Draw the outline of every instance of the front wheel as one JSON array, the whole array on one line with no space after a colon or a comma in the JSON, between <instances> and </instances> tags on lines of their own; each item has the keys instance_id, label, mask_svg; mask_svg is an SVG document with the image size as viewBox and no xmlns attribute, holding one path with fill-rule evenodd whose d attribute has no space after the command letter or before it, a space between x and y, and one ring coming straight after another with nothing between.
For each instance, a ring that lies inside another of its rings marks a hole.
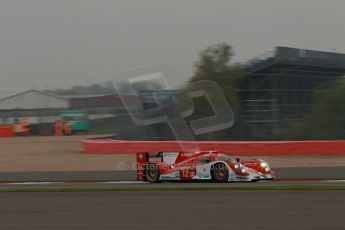
<instances>
[{"instance_id":1,"label":"front wheel","mask_svg":"<svg viewBox=\"0 0 345 230\"><path fill-rule=\"evenodd\" d=\"M160 173L156 164L149 164L146 166L145 173L145 177L147 181L151 183L155 183L159 182Z\"/></svg>"},{"instance_id":2,"label":"front wheel","mask_svg":"<svg viewBox=\"0 0 345 230\"><path fill-rule=\"evenodd\" d=\"M229 177L229 172L228 168L225 164L221 163L216 163L218 164L213 165L212 174L212 179L216 182L220 183L225 182L227 182Z\"/></svg>"}]
</instances>

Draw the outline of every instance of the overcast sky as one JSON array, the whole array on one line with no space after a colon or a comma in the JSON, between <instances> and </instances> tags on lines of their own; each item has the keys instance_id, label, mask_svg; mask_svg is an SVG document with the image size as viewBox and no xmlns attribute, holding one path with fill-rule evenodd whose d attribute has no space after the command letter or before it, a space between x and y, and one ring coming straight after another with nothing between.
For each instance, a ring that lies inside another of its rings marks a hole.
<instances>
[{"instance_id":1,"label":"overcast sky","mask_svg":"<svg viewBox=\"0 0 345 230\"><path fill-rule=\"evenodd\" d=\"M125 69L159 62L169 64L179 75L175 85L180 84L193 73L193 64L197 59L198 52L208 46L221 42L227 42L235 48L236 61L243 61L272 50L277 45L317 50L345 52L345 0L340 0L0 0L0 90L66 87L77 84L88 84L110 80L115 72Z\"/></svg>"}]
</instances>

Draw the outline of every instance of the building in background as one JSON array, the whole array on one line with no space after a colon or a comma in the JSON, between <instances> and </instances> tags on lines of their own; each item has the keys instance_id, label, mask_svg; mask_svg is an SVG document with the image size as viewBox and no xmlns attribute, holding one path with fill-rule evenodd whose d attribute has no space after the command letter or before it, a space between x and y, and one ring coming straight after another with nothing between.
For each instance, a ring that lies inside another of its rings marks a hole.
<instances>
[{"instance_id":1,"label":"building in background","mask_svg":"<svg viewBox=\"0 0 345 230\"><path fill-rule=\"evenodd\" d=\"M277 132L287 126L289 122L294 121L302 120L311 106L313 93L317 91L321 86L326 86L345 75L345 54L307 50L284 47L277 47L273 56L260 60L256 61L244 66L246 73L244 84L240 88L241 113L243 132L241 136L242 139L262 140L271 140L276 138Z\"/></svg>"},{"instance_id":2,"label":"building in background","mask_svg":"<svg viewBox=\"0 0 345 230\"><path fill-rule=\"evenodd\" d=\"M63 108L64 109L69 107L69 103L66 99L53 94L47 93L43 91L33 90L26 90L28 91L16 92L9 92L11 93L5 92L0 94L0 110L18 110L16 109L24 110L47 109L54 109L58 108L59 109Z\"/></svg>"},{"instance_id":3,"label":"building in background","mask_svg":"<svg viewBox=\"0 0 345 230\"><path fill-rule=\"evenodd\" d=\"M108 94L106 95L94 95L74 96L68 97L70 104L70 109L73 110L83 111L87 112L90 124L90 130L94 132L113 134L121 134L127 137L127 133L133 133L134 125L131 126L131 121L128 116L127 111L118 94ZM133 96L127 95L129 102ZM133 127L130 130L129 127Z\"/></svg>"},{"instance_id":4,"label":"building in background","mask_svg":"<svg viewBox=\"0 0 345 230\"><path fill-rule=\"evenodd\" d=\"M12 125L17 123L24 118L34 126L40 124L43 128L44 124L46 124L55 122L59 115L60 111L65 109L69 109L69 101L66 99L43 91L33 90L26 90L28 91L14 92L6 92L0 93L0 125ZM39 131L36 128L32 131L37 132Z\"/></svg>"},{"instance_id":5,"label":"building in background","mask_svg":"<svg viewBox=\"0 0 345 230\"><path fill-rule=\"evenodd\" d=\"M119 111L123 111L123 106L117 95L75 96L71 97L65 96L58 96L44 91L34 90L26 90L28 91L10 92L6 92L0 93L0 126L9 126L17 124L22 120L25 120L29 122L32 129L30 134L37 135L50 135L54 133L54 125L56 121L65 119L67 113L72 114L86 114L83 119L83 123L90 121L94 130L104 129L106 127L114 129L114 121L115 113L119 113Z\"/></svg>"}]
</instances>

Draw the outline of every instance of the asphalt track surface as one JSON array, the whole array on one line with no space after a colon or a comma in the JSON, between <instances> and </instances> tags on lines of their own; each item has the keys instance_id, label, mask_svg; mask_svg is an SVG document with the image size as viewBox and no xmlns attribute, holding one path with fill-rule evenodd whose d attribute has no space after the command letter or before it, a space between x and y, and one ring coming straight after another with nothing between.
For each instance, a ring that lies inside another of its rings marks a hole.
<instances>
[{"instance_id":1,"label":"asphalt track surface","mask_svg":"<svg viewBox=\"0 0 345 230\"><path fill-rule=\"evenodd\" d=\"M282 181L273 181L258 183L166 183L152 184L134 181L135 171L72 172L34 172L0 173L0 229L23 229L28 230L53 229L81 229L85 230L98 229L119 229L123 230L140 229L191 229L262 229L267 230L274 229L322 229L341 230L345 229L344 215L345 211L345 190L322 191L318 190L301 191L301 190L251 191L247 188L298 186L328 186L345 188L345 180L328 180L332 179L344 179L344 173L345 167L335 167L323 168L283 168L274 170ZM231 189L242 187L247 190L220 190L219 188ZM93 191L89 189L108 189L116 191ZM51 192L59 190L75 192ZM290 180L286 178L305 179L303 180ZM24 192L29 190L41 192ZM131 181L117 181L115 180L133 180ZM20 193L5 191L21 191ZM167 191L160 191L163 187ZM13 181L8 184L4 181ZM216 190L203 190L207 188Z\"/></svg>"},{"instance_id":2,"label":"asphalt track surface","mask_svg":"<svg viewBox=\"0 0 345 230\"><path fill-rule=\"evenodd\" d=\"M226 183L220 184L209 182L205 182L201 183L197 182L190 183L170 182L155 184L143 183L134 181L136 177L135 171L105 171L101 172L97 171L93 172L26 172L4 173L0 173L0 191L30 189L77 189L112 188L117 189L121 188L132 189L172 189L175 187L182 189L201 189L203 188L214 189L218 187L229 189L236 187L252 187L293 186L345 186L345 167L319 167L317 168L280 168L275 170L278 176L279 181L269 181L257 183L248 182L234 183Z\"/></svg>"},{"instance_id":3,"label":"asphalt track surface","mask_svg":"<svg viewBox=\"0 0 345 230\"><path fill-rule=\"evenodd\" d=\"M345 191L345 180L323 180L291 181L278 181L256 182L231 182L225 183L203 182L190 182L186 183L176 182L165 182L152 184L147 182L126 181L122 182L115 181L101 182L37 182L15 183L0 183L0 192L17 191L25 192L31 190L35 192L56 191L76 191L76 189L80 189L84 191L104 191L108 190L113 191L140 191L181 190L236 190L240 189L245 190L254 190L271 189L273 188L281 190L302 187L306 187L309 189L321 187L331 187L333 190L335 186Z\"/></svg>"},{"instance_id":4,"label":"asphalt track surface","mask_svg":"<svg viewBox=\"0 0 345 230\"><path fill-rule=\"evenodd\" d=\"M97 181L132 180L136 179L136 171L59 171L54 172L50 172L0 172L0 182L9 181L16 182L49 181ZM278 179L345 179L345 166L343 167L323 167L283 168L279 168L273 169L276 173Z\"/></svg>"},{"instance_id":5,"label":"asphalt track surface","mask_svg":"<svg viewBox=\"0 0 345 230\"><path fill-rule=\"evenodd\" d=\"M244 229L283 230L287 229L320 230L341 230L345 229L344 215L345 211L345 191L339 191L163 191L149 192L105 192L43 193L2 193L0 197L0 229L50 230L61 229L68 230L119 229L123 230L142 229L159 230L163 229L172 230L181 229L198 230L203 229L207 230L214 229Z\"/></svg>"}]
</instances>

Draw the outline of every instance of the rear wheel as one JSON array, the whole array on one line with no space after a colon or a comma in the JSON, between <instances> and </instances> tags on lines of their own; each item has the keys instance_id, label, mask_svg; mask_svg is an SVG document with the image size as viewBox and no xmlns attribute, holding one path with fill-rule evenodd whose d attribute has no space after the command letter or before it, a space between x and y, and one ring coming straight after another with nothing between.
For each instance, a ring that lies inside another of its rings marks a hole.
<instances>
[{"instance_id":1,"label":"rear wheel","mask_svg":"<svg viewBox=\"0 0 345 230\"><path fill-rule=\"evenodd\" d=\"M146 166L145 173L145 177L147 181L151 183L155 183L159 182L160 173L159 172L158 168L156 164L149 164Z\"/></svg>"},{"instance_id":2,"label":"rear wheel","mask_svg":"<svg viewBox=\"0 0 345 230\"><path fill-rule=\"evenodd\" d=\"M228 168L225 164L221 163L218 163L213 166L212 174L212 178L215 182L219 182L219 183L223 182L227 182L229 177L229 172Z\"/></svg>"}]
</instances>

